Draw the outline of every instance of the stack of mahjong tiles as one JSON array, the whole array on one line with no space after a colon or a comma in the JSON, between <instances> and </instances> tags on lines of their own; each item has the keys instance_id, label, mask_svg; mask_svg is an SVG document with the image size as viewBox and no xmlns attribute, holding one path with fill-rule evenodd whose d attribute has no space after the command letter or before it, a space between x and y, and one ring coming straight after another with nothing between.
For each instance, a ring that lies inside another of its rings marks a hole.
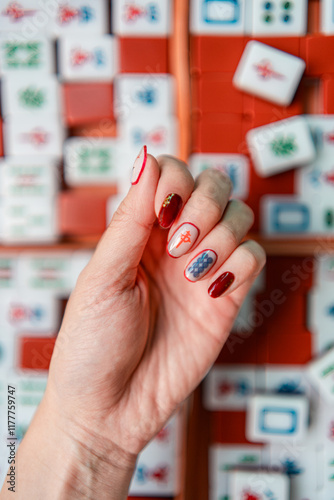
<instances>
[{"instance_id":1,"label":"stack of mahjong tiles","mask_svg":"<svg viewBox=\"0 0 334 500\"><path fill-rule=\"evenodd\" d=\"M334 338L333 334L334 282L334 258L325 254L316 258L270 257L265 271L255 282L242 308L231 333L218 359L203 382L195 408L198 415L194 420L192 429L195 435L202 433L192 444L192 453L206 457L208 452L207 476L205 472L206 459L197 470L194 492L203 484L209 483L209 492L201 498L242 500L246 498L292 500L314 499L325 500L332 498L334 475L334 405L333 386Z\"/></svg>"},{"instance_id":2,"label":"stack of mahjong tiles","mask_svg":"<svg viewBox=\"0 0 334 500\"><path fill-rule=\"evenodd\" d=\"M235 196L244 199L254 209L256 216L254 230L268 237L326 237L334 234L333 176L334 110L332 98L334 65L328 54L334 46L334 4L329 0L307 2L303 0L293 2L252 0L248 1L191 0L190 9L193 143L191 160L196 172L210 166L232 173L235 184Z\"/></svg>"},{"instance_id":3,"label":"stack of mahjong tiles","mask_svg":"<svg viewBox=\"0 0 334 500\"><path fill-rule=\"evenodd\" d=\"M9 382L16 387L19 407L17 426L19 441L25 433L44 391L47 372L55 340L66 302L79 274L90 258L93 248L106 227L119 200L129 188L133 161L144 143L152 154L178 154L178 121L176 117L176 86L170 71L170 39L173 34L173 3L168 0L116 0L18 1L5 0L0 5L1 146L0 179L0 242L3 246L0 250L0 407L6 396L4 389ZM131 495L172 497L180 491L181 468L179 461L183 421L181 413L173 418L140 457L131 487ZM0 474L3 479L8 464L4 455L6 430L1 420Z\"/></svg>"}]
</instances>

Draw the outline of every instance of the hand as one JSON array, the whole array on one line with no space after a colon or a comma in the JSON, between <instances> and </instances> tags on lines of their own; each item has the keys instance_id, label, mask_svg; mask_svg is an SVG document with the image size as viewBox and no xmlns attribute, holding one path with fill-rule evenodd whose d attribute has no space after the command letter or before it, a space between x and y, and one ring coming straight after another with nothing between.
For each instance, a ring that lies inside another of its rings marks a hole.
<instances>
[{"instance_id":1,"label":"hand","mask_svg":"<svg viewBox=\"0 0 334 500\"><path fill-rule=\"evenodd\" d=\"M136 163L133 175L135 181L98 245L93 257L80 276L68 304L51 363L45 399L55 418L62 428L82 442L88 442L93 434L116 450L121 461L128 464L161 428L172 413L199 383L212 365L226 340L244 297L265 263L264 250L254 241L241 242L253 223L253 212L243 202L230 200L231 184L229 178L216 170L206 170L194 181L186 165L172 157L162 157L158 160L142 152ZM169 250L176 258L172 258L166 251L166 244L180 226L187 223L179 232L180 236ZM208 249L202 260L204 267L188 266L192 259ZM179 196L173 196L167 209L160 210L166 197L172 193ZM157 224L157 217L164 226L172 224L168 232ZM213 298L225 289L225 293L217 298ZM209 287L218 279L218 284Z\"/></svg>"}]
</instances>

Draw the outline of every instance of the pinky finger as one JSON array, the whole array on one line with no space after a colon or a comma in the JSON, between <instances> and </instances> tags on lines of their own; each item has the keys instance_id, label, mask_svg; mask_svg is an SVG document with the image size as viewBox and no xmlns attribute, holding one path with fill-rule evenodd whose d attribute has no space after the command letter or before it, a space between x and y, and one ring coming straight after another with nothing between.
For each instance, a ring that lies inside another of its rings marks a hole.
<instances>
[{"instance_id":1,"label":"pinky finger","mask_svg":"<svg viewBox=\"0 0 334 500\"><path fill-rule=\"evenodd\" d=\"M266 255L264 249L256 242L252 240L248 240L238 246L225 262L222 265L213 277L212 281L208 289L209 295L213 298L217 298L232 292L247 282L254 280L264 267L266 260Z\"/></svg>"}]
</instances>

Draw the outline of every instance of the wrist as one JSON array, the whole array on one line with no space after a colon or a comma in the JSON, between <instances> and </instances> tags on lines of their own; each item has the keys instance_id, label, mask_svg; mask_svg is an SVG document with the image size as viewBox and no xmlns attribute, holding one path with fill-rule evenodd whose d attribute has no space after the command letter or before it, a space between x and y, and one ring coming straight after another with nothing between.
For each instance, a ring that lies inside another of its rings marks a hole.
<instances>
[{"instance_id":1,"label":"wrist","mask_svg":"<svg viewBox=\"0 0 334 500\"><path fill-rule=\"evenodd\" d=\"M17 498L38 498L37 492L43 500L51 500L60 498L68 500L76 498L89 499L95 498L113 500L126 499L129 486L136 462L136 456L126 452L112 442L100 437L98 429L87 429L74 420L69 423L59 415L61 409L56 410L46 394L24 439L18 449L18 479Z\"/></svg>"}]
</instances>

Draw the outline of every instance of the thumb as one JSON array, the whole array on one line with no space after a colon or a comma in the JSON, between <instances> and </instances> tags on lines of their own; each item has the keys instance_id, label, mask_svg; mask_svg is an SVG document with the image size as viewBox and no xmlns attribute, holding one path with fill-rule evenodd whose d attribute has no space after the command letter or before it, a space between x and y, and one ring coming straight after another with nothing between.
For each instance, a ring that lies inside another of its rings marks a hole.
<instances>
[{"instance_id":1,"label":"thumb","mask_svg":"<svg viewBox=\"0 0 334 500\"><path fill-rule=\"evenodd\" d=\"M160 168L156 159L152 156L147 154L147 147L143 146L134 163L132 173L132 184L127 195L123 200L115 213L109 226L106 230L100 241L89 265L91 271L100 274L102 270L117 281L122 280L126 275L126 281L134 282L137 274L137 268L139 264L156 218L154 206L156 191L160 176Z\"/></svg>"}]
</instances>

